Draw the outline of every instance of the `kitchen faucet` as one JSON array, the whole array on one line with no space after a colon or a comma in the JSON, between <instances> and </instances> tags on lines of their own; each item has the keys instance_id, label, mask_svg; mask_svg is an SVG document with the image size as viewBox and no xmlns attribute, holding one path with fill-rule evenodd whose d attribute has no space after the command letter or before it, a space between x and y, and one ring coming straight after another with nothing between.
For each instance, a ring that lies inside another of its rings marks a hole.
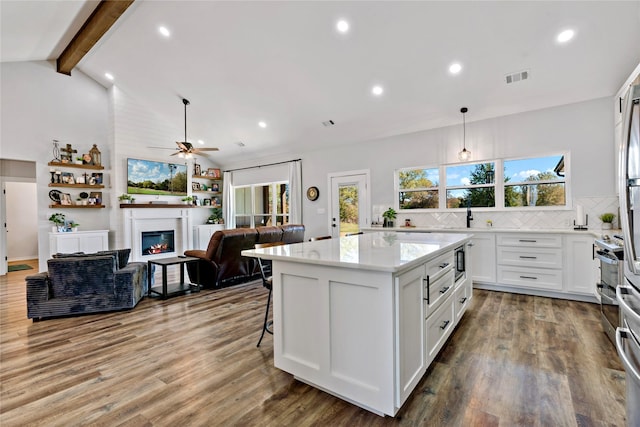
<instances>
[{"instance_id":1,"label":"kitchen faucet","mask_svg":"<svg viewBox=\"0 0 640 427\"><path fill-rule=\"evenodd\" d=\"M473 219L473 216L470 207L470 203L467 204L466 224L466 228L470 228L470 221L474 220Z\"/></svg>"}]
</instances>

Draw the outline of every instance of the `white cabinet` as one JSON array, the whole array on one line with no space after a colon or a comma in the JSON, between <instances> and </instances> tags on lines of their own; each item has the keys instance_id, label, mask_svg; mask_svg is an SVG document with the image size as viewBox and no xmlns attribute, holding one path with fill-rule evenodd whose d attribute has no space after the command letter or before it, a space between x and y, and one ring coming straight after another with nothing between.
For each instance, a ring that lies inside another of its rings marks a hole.
<instances>
[{"instance_id":1,"label":"white cabinet","mask_svg":"<svg viewBox=\"0 0 640 427\"><path fill-rule=\"evenodd\" d=\"M49 250L50 256L56 253L73 253L77 252L92 253L109 249L108 240L108 230L97 230L95 231L83 231L63 233L49 233Z\"/></svg>"},{"instance_id":2,"label":"white cabinet","mask_svg":"<svg viewBox=\"0 0 640 427\"><path fill-rule=\"evenodd\" d=\"M593 250L594 238L590 236L565 236L565 246L566 264L565 275L566 291L573 293L585 294L592 295L596 295L596 284L598 276L598 262L594 258Z\"/></svg>"},{"instance_id":3,"label":"white cabinet","mask_svg":"<svg viewBox=\"0 0 640 427\"><path fill-rule=\"evenodd\" d=\"M471 241L470 254L472 259L470 263L471 267L473 282L490 283L492 284L496 282L496 242L494 233L475 233Z\"/></svg>"},{"instance_id":4,"label":"white cabinet","mask_svg":"<svg viewBox=\"0 0 640 427\"><path fill-rule=\"evenodd\" d=\"M518 287L532 288L556 291L562 291L563 278L562 269L562 237L554 234L545 234L505 233L496 235L498 256L497 275L498 283Z\"/></svg>"},{"instance_id":5,"label":"white cabinet","mask_svg":"<svg viewBox=\"0 0 640 427\"><path fill-rule=\"evenodd\" d=\"M198 225L194 226L194 246L196 249L205 250L207 249L211 236L218 230L224 230L224 224L205 224L203 225Z\"/></svg>"}]
</instances>

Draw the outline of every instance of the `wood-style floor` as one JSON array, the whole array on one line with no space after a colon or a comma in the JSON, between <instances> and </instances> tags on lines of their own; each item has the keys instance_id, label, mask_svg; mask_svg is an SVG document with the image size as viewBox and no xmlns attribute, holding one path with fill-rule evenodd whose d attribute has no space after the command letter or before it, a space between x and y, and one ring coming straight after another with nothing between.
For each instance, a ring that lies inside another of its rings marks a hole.
<instances>
[{"instance_id":1,"label":"wood-style floor","mask_svg":"<svg viewBox=\"0 0 640 427\"><path fill-rule=\"evenodd\" d=\"M272 336L266 335L261 347L256 349L267 295L259 282L215 291L208 290L167 300L146 297L131 311L46 320L34 323L26 318L24 277L38 270L16 271L0 278L0 426L244 426L375 426L398 425L425 426L625 426L625 375L614 348L600 328L598 306L586 303L476 290L473 303L450 340L395 418L382 418L297 381L292 376L273 367Z\"/></svg>"}]
</instances>

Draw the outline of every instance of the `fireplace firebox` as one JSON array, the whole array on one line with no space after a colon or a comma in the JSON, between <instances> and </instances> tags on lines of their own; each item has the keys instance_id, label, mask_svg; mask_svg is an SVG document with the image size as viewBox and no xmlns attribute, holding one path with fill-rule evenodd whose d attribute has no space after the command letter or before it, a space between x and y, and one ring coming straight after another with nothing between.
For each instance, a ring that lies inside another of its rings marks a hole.
<instances>
[{"instance_id":1,"label":"fireplace firebox","mask_svg":"<svg viewBox=\"0 0 640 427\"><path fill-rule=\"evenodd\" d=\"M163 231L154 231L142 232L142 242L141 247L143 256L150 255L155 255L165 253L170 253L175 252L175 241L174 230L165 230Z\"/></svg>"}]
</instances>

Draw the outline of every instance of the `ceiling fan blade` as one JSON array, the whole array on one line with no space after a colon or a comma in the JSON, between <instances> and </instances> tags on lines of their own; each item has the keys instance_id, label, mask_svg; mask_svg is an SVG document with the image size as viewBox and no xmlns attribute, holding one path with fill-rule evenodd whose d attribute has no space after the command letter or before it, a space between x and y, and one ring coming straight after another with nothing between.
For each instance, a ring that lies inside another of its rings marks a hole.
<instances>
[{"instance_id":1,"label":"ceiling fan blade","mask_svg":"<svg viewBox=\"0 0 640 427\"><path fill-rule=\"evenodd\" d=\"M170 155L170 156L174 156L178 155L182 153L182 151L176 151L176 152Z\"/></svg>"},{"instance_id":2,"label":"ceiling fan blade","mask_svg":"<svg viewBox=\"0 0 640 427\"><path fill-rule=\"evenodd\" d=\"M191 154L203 156L205 157L209 157L209 155L207 153L196 151L195 150L191 152L193 153Z\"/></svg>"},{"instance_id":3,"label":"ceiling fan blade","mask_svg":"<svg viewBox=\"0 0 640 427\"><path fill-rule=\"evenodd\" d=\"M176 143L180 149L180 150L184 151L188 151L188 147L185 144L185 142L182 142L176 141Z\"/></svg>"},{"instance_id":4,"label":"ceiling fan blade","mask_svg":"<svg viewBox=\"0 0 640 427\"><path fill-rule=\"evenodd\" d=\"M194 150L201 151L219 151L219 149L217 148L194 148Z\"/></svg>"},{"instance_id":5,"label":"ceiling fan blade","mask_svg":"<svg viewBox=\"0 0 640 427\"><path fill-rule=\"evenodd\" d=\"M178 149L174 148L162 147L152 146L148 146L145 148L158 149L170 150L174 151Z\"/></svg>"}]
</instances>

